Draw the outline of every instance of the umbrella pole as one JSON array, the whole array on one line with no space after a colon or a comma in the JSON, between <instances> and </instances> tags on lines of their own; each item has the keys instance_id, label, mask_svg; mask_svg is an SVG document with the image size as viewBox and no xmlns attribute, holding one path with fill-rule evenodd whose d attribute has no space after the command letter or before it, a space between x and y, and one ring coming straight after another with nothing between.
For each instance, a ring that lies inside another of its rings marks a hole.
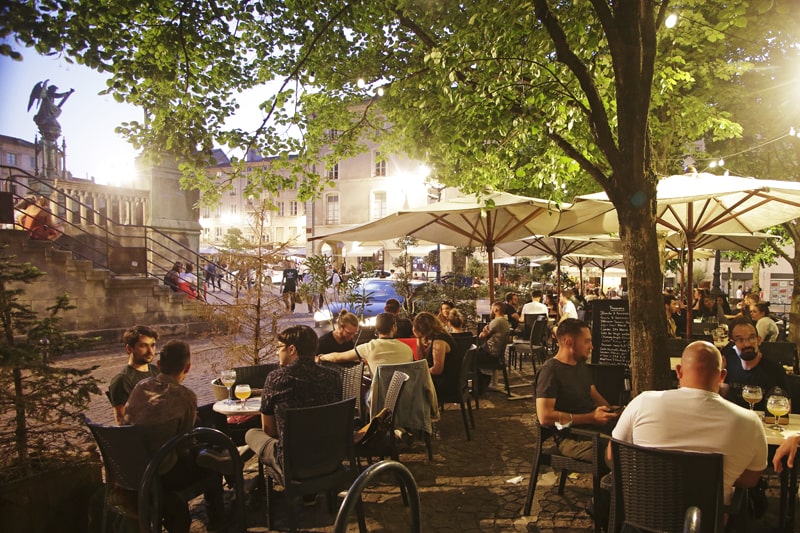
<instances>
[{"instance_id":1,"label":"umbrella pole","mask_svg":"<svg viewBox=\"0 0 800 533\"><path fill-rule=\"evenodd\" d=\"M694 240L687 238L688 261L686 279L687 286L686 290L688 306L687 304L686 331L686 339L691 340L692 324L692 314L694 302L693 299L693 256Z\"/></svg>"},{"instance_id":2,"label":"umbrella pole","mask_svg":"<svg viewBox=\"0 0 800 533\"><path fill-rule=\"evenodd\" d=\"M494 267L493 260L493 244L487 242L487 248L486 246L488 260L489 276L489 295L490 305L494 304L495 298L495 279L493 267Z\"/></svg>"}]
</instances>

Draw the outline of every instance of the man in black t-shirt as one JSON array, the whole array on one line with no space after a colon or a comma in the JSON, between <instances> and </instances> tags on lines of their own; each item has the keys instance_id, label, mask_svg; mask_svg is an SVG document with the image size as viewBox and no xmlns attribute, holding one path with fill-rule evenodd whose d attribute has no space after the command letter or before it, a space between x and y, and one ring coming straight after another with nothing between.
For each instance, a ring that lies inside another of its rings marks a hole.
<instances>
[{"instance_id":1,"label":"man in black t-shirt","mask_svg":"<svg viewBox=\"0 0 800 533\"><path fill-rule=\"evenodd\" d=\"M125 412L125 405L135 385L141 380L159 375L158 368L152 363L155 353L155 345L158 338L158 332L148 326L138 325L130 328L123 334L123 341L129 357L128 362L124 369L112 379L109 386L108 395L114 410L115 418L118 425L122 425Z\"/></svg>"},{"instance_id":2,"label":"man in black t-shirt","mask_svg":"<svg viewBox=\"0 0 800 533\"><path fill-rule=\"evenodd\" d=\"M542 427L555 427L560 430L571 426L592 428L599 431L619 417L618 413L600 394L592 383L590 373L585 363L591 355L592 347L591 331L588 324L580 320L567 318L560 323L556 333L559 349L555 356L544 364L538 372L535 380L536 414ZM592 451L591 441L563 434L559 431L555 436L559 450L564 455L588 461L592 458Z\"/></svg>"},{"instance_id":3,"label":"man in black t-shirt","mask_svg":"<svg viewBox=\"0 0 800 533\"><path fill-rule=\"evenodd\" d=\"M766 401L769 390L777 386L788 392L787 380L785 370L778 362L765 358L759 347L761 342L756 329L749 318L738 317L730 323L731 338L733 342L721 351L726 360L726 368L725 387L720 391L723 396L740 406L749 408L749 404L742 398L742 388L746 385L758 385L762 390L763 395L762 400L754 405L755 410L765 411Z\"/></svg>"},{"instance_id":4,"label":"man in black t-shirt","mask_svg":"<svg viewBox=\"0 0 800 533\"><path fill-rule=\"evenodd\" d=\"M295 295L297 288L299 273L295 267L293 261L287 261L287 267L283 271L282 289L283 299L287 309L287 311L294 312L295 308Z\"/></svg>"}]
</instances>

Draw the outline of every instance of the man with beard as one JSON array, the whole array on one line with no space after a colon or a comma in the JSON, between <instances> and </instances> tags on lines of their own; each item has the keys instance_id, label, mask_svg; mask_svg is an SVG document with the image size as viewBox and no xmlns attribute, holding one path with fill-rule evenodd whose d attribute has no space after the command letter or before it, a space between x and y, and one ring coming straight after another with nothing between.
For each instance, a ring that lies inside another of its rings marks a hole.
<instances>
[{"instance_id":1,"label":"man with beard","mask_svg":"<svg viewBox=\"0 0 800 533\"><path fill-rule=\"evenodd\" d=\"M158 336L158 332L152 328L142 325L130 327L123 335L123 341L127 352L129 356L127 364L124 369L111 380L107 394L113 406L116 421L118 425L122 425L125 412L125 406L134 387L138 382L146 378L158 376L159 370L152 362L155 354L155 347Z\"/></svg>"},{"instance_id":2,"label":"man with beard","mask_svg":"<svg viewBox=\"0 0 800 533\"><path fill-rule=\"evenodd\" d=\"M725 397L729 400L743 407L749 407L748 403L742 398L742 388L746 385L758 385L763 390L763 399L754 406L756 410L766 411L765 405L769 390L776 386L788 391L785 370L778 362L765 358L759 349L761 340L755 327L749 319L744 317L738 317L730 323L731 337L734 343L723 350L723 354L726 358L726 368L727 374L725 381L728 387Z\"/></svg>"}]
</instances>

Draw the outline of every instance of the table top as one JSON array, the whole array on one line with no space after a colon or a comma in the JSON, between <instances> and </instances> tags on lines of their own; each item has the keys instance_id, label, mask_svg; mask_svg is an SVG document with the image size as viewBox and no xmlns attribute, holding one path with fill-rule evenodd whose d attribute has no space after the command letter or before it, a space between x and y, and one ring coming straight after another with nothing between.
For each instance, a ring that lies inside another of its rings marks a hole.
<instances>
[{"instance_id":1,"label":"table top","mask_svg":"<svg viewBox=\"0 0 800 533\"><path fill-rule=\"evenodd\" d=\"M800 414L789 414L789 425L782 425L784 431L780 432L769 429L770 423L765 426L768 445L778 446L788 437L800 434ZM760 413L762 412L758 411L756 412Z\"/></svg>"},{"instance_id":2,"label":"table top","mask_svg":"<svg viewBox=\"0 0 800 533\"><path fill-rule=\"evenodd\" d=\"M227 403L227 400L222 400L215 402L212 408L214 411L226 415L239 415L256 414L260 412L261 398L259 397L252 397L247 399L244 405L237 400L235 404L232 405ZM798 429L800 429L800 425L798 425Z\"/></svg>"}]
</instances>

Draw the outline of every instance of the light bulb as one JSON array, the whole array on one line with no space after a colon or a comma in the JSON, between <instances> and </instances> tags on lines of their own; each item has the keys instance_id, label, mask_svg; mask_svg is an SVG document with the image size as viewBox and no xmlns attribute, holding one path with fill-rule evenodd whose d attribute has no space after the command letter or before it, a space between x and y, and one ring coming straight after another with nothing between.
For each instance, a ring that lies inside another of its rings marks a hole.
<instances>
[{"instance_id":1,"label":"light bulb","mask_svg":"<svg viewBox=\"0 0 800 533\"><path fill-rule=\"evenodd\" d=\"M796 131L794 127L791 127L789 131L789 135L791 136L795 136L796 135Z\"/></svg>"},{"instance_id":2,"label":"light bulb","mask_svg":"<svg viewBox=\"0 0 800 533\"><path fill-rule=\"evenodd\" d=\"M384 89L381 87L380 86L377 90L377 95L379 96L383 96L384 94Z\"/></svg>"},{"instance_id":3,"label":"light bulb","mask_svg":"<svg viewBox=\"0 0 800 533\"><path fill-rule=\"evenodd\" d=\"M363 78L359 78L357 81L357 87L361 89L363 89L364 88L366 84L364 79Z\"/></svg>"},{"instance_id":4,"label":"light bulb","mask_svg":"<svg viewBox=\"0 0 800 533\"><path fill-rule=\"evenodd\" d=\"M315 75L312 71L312 73L310 73L309 78L308 77L310 83L314 83L315 81Z\"/></svg>"},{"instance_id":5,"label":"light bulb","mask_svg":"<svg viewBox=\"0 0 800 533\"><path fill-rule=\"evenodd\" d=\"M720 167L723 167L725 163L724 159L721 158L718 163Z\"/></svg>"},{"instance_id":6,"label":"light bulb","mask_svg":"<svg viewBox=\"0 0 800 533\"><path fill-rule=\"evenodd\" d=\"M665 27L669 28L673 28L677 23L678 18L676 14L673 13L668 16L665 21Z\"/></svg>"},{"instance_id":7,"label":"light bulb","mask_svg":"<svg viewBox=\"0 0 800 533\"><path fill-rule=\"evenodd\" d=\"M717 161L711 161L709 164L709 168L715 168L717 165Z\"/></svg>"}]
</instances>

